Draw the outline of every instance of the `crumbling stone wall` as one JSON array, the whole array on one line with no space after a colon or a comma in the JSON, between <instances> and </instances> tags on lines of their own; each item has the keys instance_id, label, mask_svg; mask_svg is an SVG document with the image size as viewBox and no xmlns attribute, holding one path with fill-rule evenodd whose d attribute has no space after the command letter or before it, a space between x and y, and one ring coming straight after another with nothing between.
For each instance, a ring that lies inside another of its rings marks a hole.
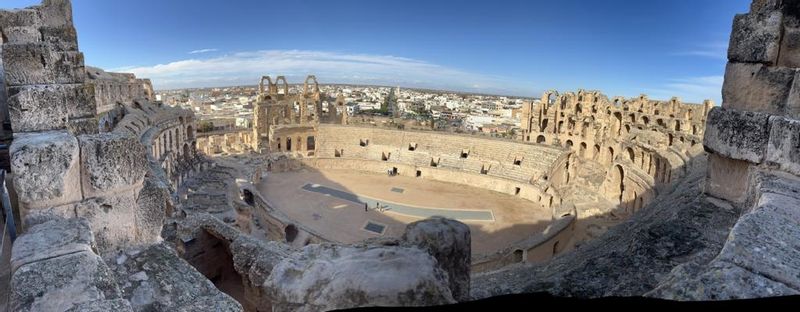
<instances>
[{"instance_id":1,"label":"crumbling stone wall","mask_svg":"<svg viewBox=\"0 0 800 312\"><path fill-rule=\"evenodd\" d=\"M137 217L138 210L159 211L164 207L138 207L137 199L143 190L146 170L145 149L134 137L111 133L99 134L93 85L87 82L82 53L78 50L76 32L72 24L71 5L69 1L52 0L35 7L13 11L3 11L3 35L9 39L3 46L4 69L9 91L9 106L15 139L11 146L12 178L17 195L23 228L46 216L83 217L88 219L97 237L98 247L102 253L134 244L152 242L159 233L145 230L154 228L146 223L152 220Z\"/></svg>"},{"instance_id":2,"label":"crumbling stone wall","mask_svg":"<svg viewBox=\"0 0 800 312\"><path fill-rule=\"evenodd\" d=\"M799 294L800 286L798 256L800 189L800 157L800 86L800 48L797 44L800 37L800 1L788 0L753 0L749 13L737 15L734 20L722 93L724 103L708 112L704 145L709 154L705 192L711 202L721 211L742 211L741 215L731 231L722 250L713 261L704 266L686 265L674 269L663 284L652 292L653 296L689 300L730 299Z\"/></svg>"},{"instance_id":3,"label":"crumbling stone wall","mask_svg":"<svg viewBox=\"0 0 800 312\"><path fill-rule=\"evenodd\" d=\"M309 75L304 82L302 94L290 94L288 84L284 76L277 76L275 82L268 76L263 76L259 82L259 94L254 108L253 131L253 151L276 151L278 139L282 138L286 141L286 135L281 135L282 130L291 130L298 127L307 131L312 135L319 123L347 124L347 113L343 96L339 95L334 104L328 106L328 112L324 112L319 86L315 76ZM301 142L294 142L295 146L304 146L308 135L303 135ZM295 116L294 107L297 103L299 110Z\"/></svg>"}]
</instances>

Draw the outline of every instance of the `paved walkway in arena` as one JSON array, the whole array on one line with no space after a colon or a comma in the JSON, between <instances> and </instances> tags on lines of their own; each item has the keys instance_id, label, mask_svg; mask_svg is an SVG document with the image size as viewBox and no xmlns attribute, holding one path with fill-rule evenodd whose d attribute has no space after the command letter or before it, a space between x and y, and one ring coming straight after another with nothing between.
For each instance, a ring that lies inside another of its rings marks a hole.
<instances>
[{"instance_id":1,"label":"paved walkway in arena","mask_svg":"<svg viewBox=\"0 0 800 312\"><path fill-rule=\"evenodd\" d=\"M463 221L495 221L494 217L491 210L469 210L420 207L394 203L351 193L321 185L308 183L301 188L307 191L314 192L334 197L361 205L367 204L368 209L402 214L415 217L424 218L435 216L440 216ZM397 189L400 193L403 189Z\"/></svg>"}]
</instances>

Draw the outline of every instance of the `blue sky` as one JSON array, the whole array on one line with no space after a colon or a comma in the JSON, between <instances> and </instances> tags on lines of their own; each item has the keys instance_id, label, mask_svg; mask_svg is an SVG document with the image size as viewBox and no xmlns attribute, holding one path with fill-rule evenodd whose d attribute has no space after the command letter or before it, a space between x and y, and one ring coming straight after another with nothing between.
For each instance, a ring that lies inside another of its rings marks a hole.
<instances>
[{"instance_id":1,"label":"blue sky","mask_svg":"<svg viewBox=\"0 0 800 312\"><path fill-rule=\"evenodd\" d=\"M310 73L316 74L321 83L361 83L436 88L530 96L539 96L545 89L574 90L581 88L600 90L608 95L636 96L642 92L660 100L679 95L684 101L699 102L708 97L719 103L727 47L733 16L748 10L750 0L670 0L448 1L279 1L139 0L135 1L73 0L74 19L87 64L111 70L133 72L140 76L152 78L156 88L255 84L261 74L287 75L291 83ZM34 0L3 0L1 7L22 7L39 3Z\"/></svg>"}]
</instances>

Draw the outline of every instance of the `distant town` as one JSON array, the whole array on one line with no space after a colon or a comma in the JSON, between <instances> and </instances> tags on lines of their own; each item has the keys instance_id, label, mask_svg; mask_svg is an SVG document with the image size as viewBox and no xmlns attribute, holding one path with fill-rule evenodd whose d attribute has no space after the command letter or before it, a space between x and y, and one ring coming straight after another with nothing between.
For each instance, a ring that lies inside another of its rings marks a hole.
<instances>
[{"instance_id":1,"label":"distant town","mask_svg":"<svg viewBox=\"0 0 800 312\"><path fill-rule=\"evenodd\" d=\"M519 132L520 122L519 115L523 102L534 100L530 98L465 93L450 91L407 89L398 87L351 85L320 85L323 111L327 111L339 93L344 96L351 124L371 124L375 126L411 130L431 130L482 135L505 138L514 138ZM156 99L168 105L192 109L198 118L198 132L227 132L250 128L253 120L253 107L257 98L258 86L238 86L234 87L164 90L156 92ZM303 85L290 85L290 93L302 92Z\"/></svg>"}]
</instances>

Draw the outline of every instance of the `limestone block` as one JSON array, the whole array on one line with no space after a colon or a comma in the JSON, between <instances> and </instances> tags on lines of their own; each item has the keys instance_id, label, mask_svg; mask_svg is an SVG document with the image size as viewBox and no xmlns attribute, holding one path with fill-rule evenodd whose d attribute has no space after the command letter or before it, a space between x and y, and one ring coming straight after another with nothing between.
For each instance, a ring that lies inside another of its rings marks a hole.
<instances>
[{"instance_id":1,"label":"limestone block","mask_svg":"<svg viewBox=\"0 0 800 312\"><path fill-rule=\"evenodd\" d=\"M727 300L795 295L800 294L800 292L780 283L725 261L714 261L708 268L697 273L673 272L672 284L660 286L648 295L670 300L704 301L713 300Z\"/></svg>"},{"instance_id":2,"label":"limestone block","mask_svg":"<svg viewBox=\"0 0 800 312\"><path fill-rule=\"evenodd\" d=\"M743 62L773 64L777 62L780 45L782 16L780 11L774 11L764 14L740 14L735 16L733 23L733 28L729 43L728 56L729 62Z\"/></svg>"},{"instance_id":3,"label":"limestone block","mask_svg":"<svg viewBox=\"0 0 800 312\"><path fill-rule=\"evenodd\" d=\"M769 67L759 64L734 63L730 61L726 68L722 93L723 102L722 107L743 110L776 114L783 114L795 75L795 69L780 67Z\"/></svg>"},{"instance_id":4,"label":"limestone block","mask_svg":"<svg viewBox=\"0 0 800 312\"><path fill-rule=\"evenodd\" d=\"M27 9L22 9L10 11L6 10L0 10L0 29L5 29L10 27L19 26L33 26L41 24L41 19L38 13L35 9L29 8L25 8Z\"/></svg>"},{"instance_id":5,"label":"limestone block","mask_svg":"<svg viewBox=\"0 0 800 312\"><path fill-rule=\"evenodd\" d=\"M100 300L87 302L76 305L65 312L106 312L110 311L119 312L134 312L129 302L124 299L112 299L108 300Z\"/></svg>"},{"instance_id":6,"label":"limestone block","mask_svg":"<svg viewBox=\"0 0 800 312\"><path fill-rule=\"evenodd\" d=\"M39 29L41 33L41 39L43 42L51 44L54 48L60 51L78 51L77 38L77 32L73 26L69 25L70 26L52 27L45 26Z\"/></svg>"},{"instance_id":7,"label":"limestone block","mask_svg":"<svg viewBox=\"0 0 800 312\"><path fill-rule=\"evenodd\" d=\"M794 196L787 196L783 194L769 193L763 193L755 209L763 210L766 213L782 216L800 225L800 198L800 194L794 194Z\"/></svg>"},{"instance_id":8,"label":"limestone block","mask_svg":"<svg viewBox=\"0 0 800 312\"><path fill-rule=\"evenodd\" d=\"M10 260L12 268L12 272L26 264L82 251L91 252L94 245L94 239L87 220L83 219L75 218L71 219L53 220L30 227L25 234L20 236L14 243Z\"/></svg>"},{"instance_id":9,"label":"limestone block","mask_svg":"<svg viewBox=\"0 0 800 312\"><path fill-rule=\"evenodd\" d=\"M785 27L779 55L778 66L798 68L800 65L800 28L793 28Z\"/></svg>"},{"instance_id":10,"label":"limestone block","mask_svg":"<svg viewBox=\"0 0 800 312\"><path fill-rule=\"evenodd\" d=\"M139 252L133 251L127 251L123 260L110 263L111 268L122 289L124 298L128 300L135 311L242 311L241 305L232 298L218 290L211 281L207 279L177 255L174 250L162 243L153 245Z\"/></svg>"},{"instance_id":11,"label":"limestone block","mask_svg":"<svg viewBox=\"0 0 800 312\"><path fill-rule=\"evenodd\" d=\"M705 192L711 196L727 200L732 202L739 203L744 201L750 178L750 163L743 161L727 158L714 154L709 154Z\"/></svg>"},{"instance_id":12,"label":"limestone block","mask_svg":"<svg viewBox=\"0 0 800 312\"><path fill-rule=\"evenodd\" d=\"M24 265L14 272L11 281L10 305L12 311L63 311L83 303L98 300L120 298L120 291L109 269L100 257L90 252L83 251L75 253L48 259Z\"/></svg>"},{"instance_id":13,"label":"limestone block","mask_svg":"<svg viewBox=\"0 0 800 312\"><path fill-rule=\"evenodd\" d=\"M72 134L77 136L84 135L90 135L99 133L99 126L98 121L96 117L87 117L85 118L69 119L66 124L67 130Z\"/></svg>"},{"instance_id":14,"label":"limestone block","mask_svg":"<svg viewBox=\"0 0 800 312\"><path fill-rule=\"evenodd\" d=\"M41 23L45 26L57 26L55 27L70 26L73 24L73 18L71 2L70 0L44 0L42 4L39 8L39 13L41 17Z\"/></svg>"},{"instance_id":15,"label":"limestone block","mask_svg":"<svg viewBox=\"0 0 800 312\"><path fill-rule=\"evenodd\" d=\"M136 244L137 227L134 222L137 208L133 190L122 193L118 193L111 196L99 197L85 200L75 205L76 215L81 218L85 218L89 223L95 238L97 248L101 255L106 254L116 249L128 247Z\"/></svg>"},{"instance_id":16,"label":"limestone block","mask_svg":"<svg viewBox=\"0 0 800 312\"><path fill-rule=\"evenodd\" d=\"M6 82L8 86L14 86L36 84L51 84L82 83L85 79L84 61L82 53L73 51L67 52L56 51L52 45L44 43L10 44L3 45L3 60L6 72Z\"/></svg>"},{"instance_id":17,"label":"limestone block","mask_svg":"<svg viewBox=\"0 0 800 312\"><path fill-rule=\"evenodd\" d=\"M6 37L8 43L26 43L37 42L41 41L42 36L40 32L38 27L34 26L16 26L14 27L10 27L3 29L3 32Z\"/></svg>"},{"instance_id":18,"label":"limestone block","mask_svg":"<svg viewBox=\"0 0 800 312\"><path fill-rule=\"evenodd\" d=\"M770 132L766 158L767 163L778 167L782 170L792 173L796 175L800 175L800 121L776 116L770 117Z\"/></svg>"},{"instance_id":19,"label":"limestone block","mask_svg":"<svg viewBox=\"0 0 800 312\"><path fill-rule=\"evenodd\" d=\"M8 87L8 103L12 126L15 132L26 132L63 129L67 127L67 121L71 119L93 116L96 110L93 97L94 91L92 86L88 84L69 84L67 85L43 85Z\"/></svg>"},{"instance_id":20,"label":"limestone block","mask_svg":"<svg viewBox=\"0 0 800 312\"><path fill-rule=\"evenodd\" d=\"M24 208L31 209L55 206L65 203L81 200L80 181L80 170L78 140L65 131L52 131L45 132L16 135L10 149L11 161L11 167L13 174L13 181L18 199Z\"/></svg>"},{"instance_id":21,"label":"limestone block","mask_svg":"<svg viewBox=\"0 0 800 312\"><path fill-rule=\"evenodd\" d=\"M366 246L356 247L327 244L314 244L304 247L302 251L293 254L276 265L264 285L271 293L273 311L323 311L364 306L423 306L455 303L448 286L447 273L439 268L435 259L426 252L417 248L394 246Z\"/></svg>"},{"instance_id":22,"label":"limestone block","mask_svg":"<svg viewBox=\"0 0 800 312\"><path fill-rule=\"evenodd\" d=\"M736 224L731 231L728 240L720 253L718 259L733 263L743 268L789 286L796 289L800 288L800 243L797 239L800 235L800 223L785 216L779 210L767 209L762 209L758 207L751 213L744 215ZM773 206L777 201L768 199L758 203L767 206Z\"/></svg>"},{"instance_id":23,"label":"limestone block","mask_svg":"<svg viewBox=\"0 0 800 312\"><path fill-rule=\"evenodd\" d=\"M703 142L706 150L729 158L748 161L754 163L761 163L766 152L766 146L769 139L769 115L760 113L715 107L708 114L707 124Z\"/></svg>"},{"instance_id":24,"label":"limestone block","mask_svg":"<svg viewBox=\"0 0 800 312\"><path fill-rule=\"evenodd\" d=\"M448 273L449 286L455 299L459 301L465 301L470 300L469 294L471 257L471 241L470 230L468 226L458 221L444 218L434 217L429 219L419 221L409 224L406 228L403 239L406 243L417 246L429 252L437 261L441 269Z\"/></svg>"},{"instance_id":25,"label":"limestone block","mask_svg":"<svg viewBox=\"0 0 800 312\"><path fill-rule=\"evenodd\" d=\"M166 216L166 208L170 198L169 189L163 182L154 177L150 177L145 179L143 187L137 195L136 202L137 208L135 211L135 222L137 229L137 240L143 242L154 242L160 240L160 235Z\"/></svg>"},{"instance_id":26,"label":"limestone block","mask_svg":"<svg viewBox=\"0 0 800 312\"><path fill-rule=\"evenodd\" d=\"M787 100L786 111L786 115L796 119L800 119L800 71L798 71L795 76L791 89L790 93Z\"/></svg>"},{"instance_id":27,"label":"limestone block","mask_svg":"<svg viewBox=\"0 0 800 312\"><path fill-rule=\"evenodd\" d=\"M141 183L147 169L146 151L144 146L134 138L115 133L102 133L100 134L78 136L81 154L81 166L83 174L82 181L82 188L86 198L114 190L130 188Z\"/></svg>"}]
</instances>

